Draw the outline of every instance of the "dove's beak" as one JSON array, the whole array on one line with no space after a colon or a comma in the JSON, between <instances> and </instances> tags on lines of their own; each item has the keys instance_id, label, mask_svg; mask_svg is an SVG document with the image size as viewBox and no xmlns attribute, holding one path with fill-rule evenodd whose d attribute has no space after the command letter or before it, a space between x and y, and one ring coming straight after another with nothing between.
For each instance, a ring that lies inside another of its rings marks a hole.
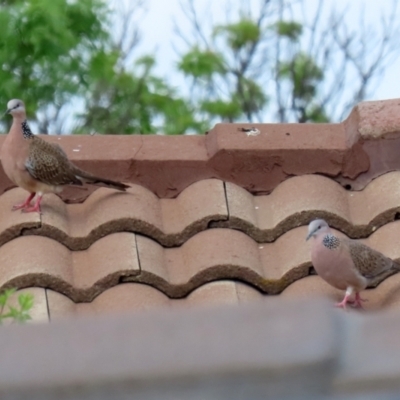
<instances>
[{"instance_id":1,"label":"dove's beak","mask_svg":"<svg viewBox=\"0 0 400 400\"><path fill-rule=\"evenodd\" d=\"M311 232L307 235L306 240L307 241L313 236L313 232Z\"/></svg>"},{"instance_id":2,"label":"dove's beak","mask_svg":"<svg viewBox=\"0 0 400 400\"><path fill-rule=\"evenodd\" d=\"M2 116L2 118L6 115L10 113L11 111L11 109L7 109L6 111Z\"/></svg>"}]
</instances>

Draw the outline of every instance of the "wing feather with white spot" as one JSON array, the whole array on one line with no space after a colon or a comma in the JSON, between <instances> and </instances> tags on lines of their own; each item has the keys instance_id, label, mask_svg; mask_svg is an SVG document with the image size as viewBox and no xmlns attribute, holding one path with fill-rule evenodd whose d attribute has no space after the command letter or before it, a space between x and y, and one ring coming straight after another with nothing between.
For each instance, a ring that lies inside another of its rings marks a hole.
<instances>
[{"instance_id":1,"label":"wing feather with white spot","mask_svg":"<svg viewBox=\"0 0 400 400\"><path fill-rule=\"evenodd\" d=\"M68 159L66 154L61 147L56 144L49 143L36 136L30 139L29 155L25 165L30 174L36 179L46 184L53 186L59 186L71 184L75 184L82 185L82 182L75 176L73 167Z\"/></svg>"},{"instance_id":2,"label":"wing feather with white spot","mask_svg":"<svg viewBox=\"0 0 400 400\"><path fill-rule=\"evenodd\" d=\"M348 239L342 239L348 247L351 256L355 266L360 273L365 277L369 279L373 278L391 269L395 266L393 260L385 256L381 253L360 242L354 240Z\"/></svg>"}]
</instances>

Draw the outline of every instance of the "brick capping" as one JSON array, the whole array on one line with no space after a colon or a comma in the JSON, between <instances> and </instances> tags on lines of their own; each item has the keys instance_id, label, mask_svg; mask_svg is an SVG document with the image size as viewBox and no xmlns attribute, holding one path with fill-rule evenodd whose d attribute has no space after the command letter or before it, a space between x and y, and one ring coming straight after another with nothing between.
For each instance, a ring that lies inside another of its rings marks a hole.
<instances>
[{"instance_id":1,"label":"brick capping","mask_svg":"<svg viewBox=\"0 0 400 400\"><path fill-rule=\"evenodd\" d=\"M216 178L236 184L254 194L267 194L289 177L307 174L320 174L333 178L350 189L361 190L374 178L387 172L400 169L400 99L360 103L355 107L348 118L340 124L218 124L204 136L116 135L100 135L50 136L45 139L61 145L76 164L94 173L129 183L142 185L161 198L174 198L192 183L209 178ZM71 202L80 202L91 193L80 190L72 195L69 191L63 196ZM1 170L0 175L0 193L11 186ZM247 136L242 127L255 127L260 133L256 136ZM4 139L0 137L0 147Z\"/></svg>"}]
</instances>

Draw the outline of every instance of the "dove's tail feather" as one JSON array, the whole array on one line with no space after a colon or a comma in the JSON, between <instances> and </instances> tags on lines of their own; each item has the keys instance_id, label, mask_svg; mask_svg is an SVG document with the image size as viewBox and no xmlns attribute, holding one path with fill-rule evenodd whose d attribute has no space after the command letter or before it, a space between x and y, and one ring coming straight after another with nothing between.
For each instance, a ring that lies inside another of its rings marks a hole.
<instances>
[{"instance_id":1,"label":"dove's tail feather","mask_svg":"<svg viewBox=\"0 0 400 400\"><path fill-rule=\"evenodd\" d=\"M400 263L395 261L393 261L393 269L397 270L395 271L400 271Z\"/></svg>"},{"instance_id":2,"label":"dove's tail feather","mask_svg":"<svg viewBox=\"0 0 400 400\"><path fill-rule=\"evenodd\" d=\"M114 188L121 191L126 191L130 186L124 184L120 182L115 181L99 177L96 176L89 173L78 168L75 168L75 172L77 177L81 179L87 183L95 185L103 185Z\"/></svg>"}]
</instances>

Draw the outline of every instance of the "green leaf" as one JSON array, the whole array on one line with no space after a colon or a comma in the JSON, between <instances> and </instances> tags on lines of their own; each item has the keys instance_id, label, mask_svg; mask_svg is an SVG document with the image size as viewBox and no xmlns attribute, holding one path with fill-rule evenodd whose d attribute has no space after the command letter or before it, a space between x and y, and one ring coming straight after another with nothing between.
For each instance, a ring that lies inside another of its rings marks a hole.
<instances>
[{"instance_id":1,"label":"green leaf","mask_svg":"<svg viewBox=\"0 0 400 400\"><path fill-rule=\"evenodd\" d=\"M92 79L100 79L109 80L115 75L114 71L115 65L118 59L118 53L114 52L107 52L104 50L100 50L93 54L90 61L89 66L89 70Z\"/></svg>"},{"instance_id":2,"label":"green leaf","mask_svg":"<svg viewBox=\"0 0 400 400\"><path fill-rule=\"evenodd\" d=\"M204 101L201 105L201 110L206 112L214 116L217 116L226 119L231 120L237 118L242 114L242 110L239 103L236 101L231 101L215 100L213 101Z\"/></svg>"},{"instance_id":3,"label":"green leaf","mask_svg":"<svg viewBox=\"0 0 400 400\"><path fill-rule=\"evenodd\" d=\"M323 72L317 65L311 57L299 51L289 62L281 63L278 73L279 77L289 80L293 85L293 93L295 97L310 101L315 96L318 83L322 81L323 77Z\"/></svg>"},{"instance_id":4,"label":"green leaf","mask_svg":"<svg viewBox=\"0 0 400 400\"><path fill-rule=\"evenodd\" d=\"M9 289L0 294L0 325L4 320L9 319L15 322L24 322L31 319L29 312L33 306L33 295L29 293L23 294L18 295L18 307L9 304L10 300L10 296L17 291L14 289Z\"/></svg>"},{"instance_id":5,"label":"green leaf","mask_svg":"<svg viewBox=\"0 0 400 400\"><path fill-rule=\"evenodd\" d=\"M268 99L266 95L261 88L255 81L250 79L243 78L239 80L239 92L235 95L242 105L243 111L253 113L260 111L266 104Z\"/></svg>"},{"instance_id":6,"label":"green leaf","mask_svg":"<svg viewBox=\"0 0 400 400\"><path fill-rule=\"evenodd\" d=\"M261 36L261 30L255 21L245 18L244 18L236 23L224 25L217 26L214 30L214 36L222 35L226 35L227 40L230 47L234 50L239 50L247 45L251 45L255 43L260 40Z\"/></svg>"},{"instance_id":7,"label":"green leaf","mask_svg":"<svg viewBox=\"0 0 400 400\"><path fill-rule=\"evenodd\" d=\"M66 98L84 93L86 88L86 76L92 74L90 60L101 48L111 48L111 36L106 27L107 20L105 0L81 0L77 1L63 0L46 0L20 1L9 1L6 6L0 7L0 24L2 28L2 33L0 39L0 60L2 67L0 71L0 79L2 83L2 90L0 94L0 103L4 104L18 93L23 93L29 116L34 115L37 105L45 107L56 102L63 103ZM103 67L100 72L108 71Z\"/></svg>"},{"instance_id":8,"label":"green leaf","mask_svg":"<svg viewBox=\"0 0 400 400\"><path fill-rule=\"evenodd\" d=\"M11 306L9 306L9 312L6 314L8 318L9 317L14 319L18 319L19 315L20 315L20 311L15 307Z\"/></svg>"},{"instance_id":9,"label":"green leaf","mask_svg":"<svg viewBox=\"0 0 400 400\"><path fill-rule=\"evenodd\" d=\"M224 60L221 54L216 53L209 50L205 51L201 51L199 48L195 47L183 56L178 64L178 68L187 75L192 76L195 78L200 78L202 77L210 79L214 74L223 74L226 72L224 66Z\"/></svg>"},{"instance_id":10,"label":"green leaf","mask_svg":"<svg viewBox=\"0 0 400 400\"><path fill-rule=\"evenodd\" d=\"M16 290L14 289L7 289L2 293L0 295L0 307L4 308L10 297Z\"/></svg>"},{"instance_id":11,"label":"green leaf","mask_svg":"<svg viewBox=\"0 0 400 400\"><path fill-rule=\"evenodd\" d=\"M294 42L299 40L303 30L303 26L299 23L292 21L289 22L285 21L277 21L272 27L276 32L279 36L285 37L289 39Z\"/></svg>"},{"instance_id":12,"label":"green leaf","mask_svg":"<svg viewBox=\"0 0 400 400\"><path fill-rule=\"evenodd\" d=\"M317 123L328 123L331 121L330 120L325 111L321 106L312 105L307 111L308 121L314 122Z\"/></svg>"},{"instance_id":13,"label":"green leaf","mask_svg":"<svg viewBox=\"0 0 400 400\"><path fill-rule=\"evenodd\" d=\"M24 294L19 295L18 300L18 302L21 308L21 311L28 311L33 307L34 301L34 297L32 294L28 293Z\"/></svg>"},{"instance_id":14,"label":"green leaf","mask_svg":"<svg viewBox=\"0 0 400 400\"><path fill-rule=\"evenodd\" d=\"M143 66L147 69L150 69L154 67L156 63L154 56L146 55L137 59L135 63L138 66Z\"/></svg>"}]
</instances>

